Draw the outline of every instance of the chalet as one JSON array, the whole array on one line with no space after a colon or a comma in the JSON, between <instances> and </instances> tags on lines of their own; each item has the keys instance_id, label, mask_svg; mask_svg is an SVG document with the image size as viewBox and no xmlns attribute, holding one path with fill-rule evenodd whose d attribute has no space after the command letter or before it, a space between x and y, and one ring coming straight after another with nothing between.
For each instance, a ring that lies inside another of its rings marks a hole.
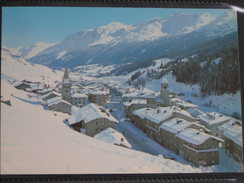
<instances>
[{"instance_id":1,"label":"chalet","mask_svg":"<svg viewBox=\"0 0 244 183\"><path fill-rule=\"evenodd\" d=\"M40 91L44 89L43 85L42 85L38 83L32 83L30 88L27 89L27 91L29 91L33 93L37 93L36 94Z\"/></svg>"},{"instance_id":2,"label":"chalet","mask_svg":"<svg viewBox=\"0 0 244 183\"><path fill-rule=\"evenodd\" d=\"M234 158L237 161L241 163L243 162L243 143L242 138L243 140L242 133L242 127L239 123L234 120L231 120L231 121L224 124L218 127L218 136L224 140L224 147L227 155Z\"/></svg>"},{"instance_id":3,"label":"chalet","mask_svg":"<svg viewBox=\"0 0 244 183\"><path fill-rule=\"evenodd\" d=\"M43 89L38 91L37 93L42 96L43 96L51 92L52 92L52 88L45 88Z\"/></svg>"},{"instance_id":4,"label":"chalet","mask_svg":"<svg viewBox=\"0 0 244 183\"><path fill-rule=\"evenodd\" d=\"M71 114L71 109L72 105L68 102L64 100L63 101L61 97L54 97L56 98L52 98L48 100L47 101L47 105L49 110L50 110L66 113Z\"/></svg>"},{"instance_id":5,"label":"chalet","mask_svg":"<svg viewBox=\"0 0 244 183\"><path fill-rule=\"evenodd\" d=\"M110 127L115 129L115 127L118 122L106 109L93 103L88 104L82 107L74 114L69 118L69 125L75 130L79 132L82 130L86 134L90 136L93 136L101 131Z\"/></svg>"},{"instance_id":6,"label":"chalet","mask_svg":"<svg viewBox=\"0 0 244 183\"><path fill-rule=\"evenodd\" d=\"M101 106L105 107L108 99L109 97L109 92L107 91L91 91L88 93L88 97L90 101L91 102Z\"/></svg>"},{"instance_id":7,"label":"chalet","mask_svg":"<svg viewBox=\"0 0 244 183\"><path fill-rule=\"evenodd\" d=\"M61 97L61 94L55 91L51 91L53 92L47 94L42 97L42 100L45 102L47 102L47 100L52 99L50 98Z\"/></svg>"},{"instance_id":8,"label":"chalet","mask_svg":"<svg viewBox=\"0 0 244 183\"><path fill-rule=\"evenodd\" d=\"M94 138L111 144L123 147L129 148L133 147L130 144L123 135L112 128L108 127L110 128L108 128L100 132L94 136Z\"/></svg>"},{"instance_id":9,"label":"chalet","mask_svg":"<svg viewBox=\"0 0 244 183\"><path fill-rule=\"evenodd\" d=\"M28 88L31 88L31 84L29 83L28 83L21 81L17 81L15 82L14 82L13 86L18 89L26 91Z\"/></svg>"},{"instance_id":10,"label":"chalet","mask_svg":"<svg viewBox=\"0 0 244 183\"><path fill-rule=\"evenodd\" d=\"M72 95L71 98L71 103L76 106L79 107L81 107L87 104L88 104L89 100L88 102L88 96L84 94L78 93L76 93Z\"/></svg>"},{"instance_id":11,"label":"chalet","mask_svg":"<svg viewBox=\"0 0 244 183\"><path fill-rule=\"evenodd\" d=\"M199 115L198 114L198 119L199 119L201 124L205 126L209 129L211 130L211 134L215 136L217 136L217 130L219 126L231 120L231 118L222 114L215 112L209 112L211 113L206 113Z\"/></svg>"},{"instance_id":12,"label":"chalet","mask_svg":"<svg viewBox=\"0 0 244 183\"><path fill-rule=\"evenodd\" d=\"M176 134L176 144L177 148L176 153L178 154L186 160L191 162L197 166L209 166L214 165L219 163L219 142L223 142L223 140L216 137L199 131L195 129L189 128L188 128Z\"/></svg>"}]
</instances>

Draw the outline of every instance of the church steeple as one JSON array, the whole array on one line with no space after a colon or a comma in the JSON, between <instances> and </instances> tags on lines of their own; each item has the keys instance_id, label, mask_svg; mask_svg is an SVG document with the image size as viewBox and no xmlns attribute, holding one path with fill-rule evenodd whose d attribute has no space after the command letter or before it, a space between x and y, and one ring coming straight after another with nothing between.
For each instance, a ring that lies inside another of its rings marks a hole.
<instances>
[{"instance_id":1,"label":"church steeple","mask_svg":"<svg viewBox=\"0 0 244 183\"><path fill-rule=\"evenodd\" d=\"M164 106L170 106L171 104L169 93L168 84L168 82L165 78L163 81L162 79L161 86L161 90L160 92L162 103Z\"/></svg>"},{"instance_id":2,"label":"church steeple","mask_svg":"<svg viewBox=\"0 0 244 183\"><path fill-rule=\"evenodd\" d=\"M69 72L67 68L65 68L64 74L62 80L62 88L61 90L62 94L62 98L67 101L70 102L71 102L71 87L72 85L71 80L69 76Z\"/></svg>"},{"instance_id":3,"label":"church steeple","mask_svg":"<svg viewBox=\"0 0 244 183\"><path fill-rule=\"evenodd\" d=\"M64 73L62 81L64 82L71 79L69 77L69 72L66 66Z\"/></svg>"}]
</instances>

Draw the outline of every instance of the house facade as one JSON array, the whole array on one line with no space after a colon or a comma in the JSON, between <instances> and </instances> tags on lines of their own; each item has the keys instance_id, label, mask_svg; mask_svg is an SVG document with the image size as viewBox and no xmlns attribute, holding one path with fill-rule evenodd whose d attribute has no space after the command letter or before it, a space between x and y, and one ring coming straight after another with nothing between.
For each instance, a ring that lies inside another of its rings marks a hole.
<instances>
[{"instance_id":1,"label":"house facade","mask_svg":"<svg viewBox=\"0 0 244 183\"><path fill-rule=\"evenodd\" d=\"M89 101L98 105L105 107L107 103L109 96L109 92L105 91L92 91L88 93L88 95Z\"/></svg>"},{"instance_id":2,"label":"house facade","mask_svg":"<svg viewBox=\"0 0 244 183\"><path fill-rule=\"evenodd\" d=\"M79 132L84 129L86 134L89 136L93 136L101 131L110 127L115 129L116 126L118 122L106 109L93 103L84 106L79 109L76 114L72 115L69 119L69 125L75 130Z\"/></svg>"},{"instance_id":3,"label":"house facade","mask_svg":"<svg viewBox=\"0 0 244 183\"><path fill-rule=\"evenodd\" d=\"M176 143L176 139L175 135L187 128L188 128L192 126L192 123L187 121L183 119L177 118L172 118L172 119L165 122L161 124L160 129L160 135L161 137L159 143L163 146L175 152L178 152L178 147Z\"/></svg>"},{"instance_id":4,"label":"house facade","mask_svg":"<svg viewBox=\"0 0 244 183\"><path fill-rule=\"evenodd\" d=\"M209 166L214 165L219 163L219 143L224 141L220 139L211 135L201 132L195 129L189 128L187 128L176 135L176 147L177 145L176 153L178 154L186 160L191 162L197 166Z\"/></svg>"},{"instance_id":5,"label":"house facade","mask_svg":"<svg viewBox=\"0 0 244 183\"><path fill-rule=\"evenodd\" d=\"M234 159L238 162L243 162L243 141L242 134L243 136L242 130L242 126L237 122L233 120L229 122L222 125L218 127L219 132L218 134L220 138L222 138L224 141L224 147L226 154Z\"/></svg>"},{"instance_id":6,"label":"house facade","mask_svg":"<svg viewBox=\"0 0 244 183\"><path fill-rule=\"evenodd\" d=\"M161 140L160 133L160 128L159 128L162 123L174 117L172 116L173 112L173 109L170 107L159 107L155 109L149 108L143 108L132 112L135 116L133 120L133 121L138 120L138 125L140 125L144 126L145 132L149 137L158 142L162 141ZM143 119L143 125L140 123L141 119Z\"/></svg>"},{"instance_id":7,"label":"house facade","mask_svg":"<svg viewBox=\"0 0 244 183\"><path fill-rule=\"evenodd\" d=\"M84 94L78 93L76 93L72 95L71 99L71 103L75 106L79 107L79 108L88 104L89 103L88 96Z\"/></svg>"},{"instance_id":8,"label":"house facade","mask_svg":"<svg viewBox=\"0 0 244 183\"><path fill-rule=\"evenodd\" d=\"M47 101L47 105L49 110L61 112L71 114L71 109L72 105L66 101L59 98L53 98L56 100L49 99L49 101Z\"/></svg>"}]
</instances>

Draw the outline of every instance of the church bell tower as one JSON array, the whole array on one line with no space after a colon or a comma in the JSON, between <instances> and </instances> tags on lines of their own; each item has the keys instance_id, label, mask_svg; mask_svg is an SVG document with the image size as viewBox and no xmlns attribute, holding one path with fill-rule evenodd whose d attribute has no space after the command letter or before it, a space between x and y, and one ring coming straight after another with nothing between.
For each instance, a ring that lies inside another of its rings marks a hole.
<instances>
[{"instance_id":1,"label":"church bell tower","mask_svg":"<svg viewBox=\"0 0 244 183\"><path fill-rule=\"evenodd\" d=\"M161 89L160 94L163 106L164 106L166 107L171 105L171 103L169 93L168 82L165 78L163 81L162 79L161 85Z\"/></svg>"},{"instance_id":2,"label":"church bell tower","mask_svg":"<svg viewBox=\"0 0 244 183\"><path fill-rule=\"evenodd\" d=\"M62 80L62 87L61 91L62 95L62 99L67 100L65 101L71 102L71 85L72 87L71 79L69 77L69 73L67 68L65 68L64 74Z\"/></svg>"}]
</instances>

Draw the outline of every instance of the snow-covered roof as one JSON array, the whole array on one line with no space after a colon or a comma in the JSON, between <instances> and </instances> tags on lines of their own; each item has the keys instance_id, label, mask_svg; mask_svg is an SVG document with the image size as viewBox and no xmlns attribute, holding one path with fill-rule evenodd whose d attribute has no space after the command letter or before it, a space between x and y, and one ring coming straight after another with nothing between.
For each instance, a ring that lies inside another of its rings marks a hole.
<instances>
[{"instance_id":1,"label":"snow-covered roof","mask_svg":"<svg viewBox=\"0 0 244 183\"><path fill-rule=\"evenodd\" d=\"M168 84L168 83L167 79L164 79L160 82L163 84Z\"/></svg>"},{"instance_id":2,"label":"snow-covered roof","mask_svg":"<svg viewBox=\"0 0 244 183\"><path fill-rule=\"evenodd\" d=\"M89 91L89 94L96 95L108 95L110 93L107 91Z\"/></svg>"},{"instance_id":3,"label":"snow-covered roof","mask_svg":"<svg viewBox=\"0 0 244 183\"><path fill-rule=\"evenodd\" d=\"M168 131L175 134L179 132L192 125L192 123L187 121L183 119L175 118L172 119L168 121L163 123L160 127L160 128Z\"/></svg>"},{"instance_id":4,"label":"snow-covered roof","mask_svg":"<svg viewBox=\"0 0 244 183\"><path fill-rule=\"evenodd\" d=\"M61 94L55 91L53 91L49 93L43 96L42 97L43 100L45 98L52 94L56 95L57 96L61 96Z\"/></svg>"},{"instance_id":5,"label":"snow-covered roof","mask_svg":"<svg viewBox=\"0 0 244 183\"><path fill-rule=\"evenodd\" d=\"M74 85L70 87L72 88L70 89L79 89L81 88L76 85Z\"/></svg>"},{"instance_id":6,"label":"snow-covered roof","mask_svg":"<svg viewBox=\"0 0 244 183\"><path fill-rule=\"evenodd\" d=\"M179 98L173 97L172 99L171 97L171 102L175 104L176 105L186 108L198 108L198 106L194 104L187 102Z\"/></svg>"},{"instance_id":7,"label":"snow-covered roof","mask_svg":"<svg viewBox=\"0 0 244 183\"><path fill-rule=\"evenodd\" d=\"M87 123L96 119L101 118L105 118L113 122L118 123L118 119L117 121L106 109L101 106L99 106L93 103L91 103L89 104L84 106L79 109L76 113L71 116L70 116L69 120L69 124L71 125L80 122L82 120L86 123Z\"/></svg>"},{"instance_id":8,"label":"snow-covered roof","mask_svg":"<svg viewBox=\"0 0 244 183\"><path fill-rule=\"evenodd\" d=\"M178 113L183 115L186 116L187 116L194 119L195 118L191 115L192 114L188 112L188 111L180 109L181 108L174 107L173 110L174 108L174 113Z\"/></svg>"},{"instance_id":9,"label":"snow-covered roof","mask_svg":"<svg viewBox=\"0 0 244 183\"><path fill-rule=\"evenodd\" d=\"M42 90L43 88L43 86L41 85L31 85L31 89L34 90Z\"/></svg>"},{"instance_id":10,"label":"snow-covered roof","mask_svg":"<svg viewBox=\"0 0 244 183\"><path fill-rule=\"evenodd\" d=\"M218 141L222 142L224 141L214 136L201 132L198 130L190 128L188 128L184 130L177 134L176 136L181 139L192 144L199 145L203 143L209 139L212 138Z\"/></svg>"},{"instance_id":11,"label":"snow-covered roof","mask_svg":"<svg viewBox=\"0 0 244 183\"><path fill-rule=\"evenodd\" d=\"M61 97L53 97L55 98L51 98L46 101L47 102L47 106L51 106L51 105L59 103L62 99Z\"/></svg>"},{"instance_id":12,"label":"snow-covered roof","mask_svg":"<svg viewBox=\"0 0 244 183\"><path fill-rule=\"evenodd\" d=\"M194 117L198 117L196 116L201 115L205 113L196 108L190 108L186 110L188 111L186 112L188 112Z\"/></svg>"},{"instance_id":13,"label":"snow-covered roof","mask_svg":"<svg viewBox=\"0 0 244 183\"><path fill-rule=\"evenodd\" d=\"M131 97L142 98L155 98L155 92L146 88L138 90L129 88L128 90L131 92L126 91L126 93L125 91L122 97L129 97L133 98Z\"/></svg>"},{"instance_id":14,"label":"snow-covered roof","mask_svg":"<svg viewBox=\"0 0 244 183\"><path fill-rule=\"evenodd\" d=\"M39 93L43 93L48 92L52 90L52 88L46 88L41 90L40 89Z\"/></svg>"},{"instance_id":15,"label":"snow-covered roof","mask_svg":"<svg viewBox=\"0 0 244 183\"><path fill-rule=\"evenodd\" d=\"M229 117L225 115L215 112L209 112L211 113L206 113L199 115L198 116L199 119L204 123L208 124L210 126L217 124L223 123L231 120L231 117Z\"/></svg>"},{"instance_id":16,"label":"snow-covered roof","mask_svg":"<svg viewBox=\"0 0 244 183\"><path fill-rule=\"evenodd\" d=\"M120 132L118 132L112 128L110 128L110 127L106 129L95 135L94 138L111 144L122 145L129 148L133 147L131 145L126 139Z\"/></svg>"},{"instance_id":17,"label":"snow-covered roof","mask_svg":"<svg viewBox=\"0 0 244 183\"><path fill-rule=\"evenodd\" d=\"M233 122L228 122L218 127L219 129L219 130L223 131L223 135L228 138L242 147L243 147L242 138L242 126L238 125L232 121Z\"/></svg>"},{"instance_id":18,"label":"snow-covered roof","mask_svg":"<svg viewBox=\"0 0 244 183\"><path fill-rule=\"evenodd\" d=\"M144 99L133 99L135 100L128 101L123 103L123 105L128 107L132 105L133 104L147 104L147 101Z\"/></svg>"},{"instance_id":19,"label":"snow-covered roof","mask_svg":"<svg viewBox=\"0 0 244 183\"><path fill-rule=\"evenodd\" d=\"M79 93L75 93L71 96L74 98L86 98L89 97L85 94Z\"/></svg>"},{"instance_id":20,"label":"snow-covered roof","mask_svg":"<svg viewBox=\"0 0 244 183\"><path fill-rule=\"evenodd\" d=\"M133 111L133 115L134 114L142 118L144 118L156 123L159 123L171 117L172 117L173 109L174 108L168 107L159 107L156 109L148 108L144 108Z\"/></svg>"}]
</instances>

